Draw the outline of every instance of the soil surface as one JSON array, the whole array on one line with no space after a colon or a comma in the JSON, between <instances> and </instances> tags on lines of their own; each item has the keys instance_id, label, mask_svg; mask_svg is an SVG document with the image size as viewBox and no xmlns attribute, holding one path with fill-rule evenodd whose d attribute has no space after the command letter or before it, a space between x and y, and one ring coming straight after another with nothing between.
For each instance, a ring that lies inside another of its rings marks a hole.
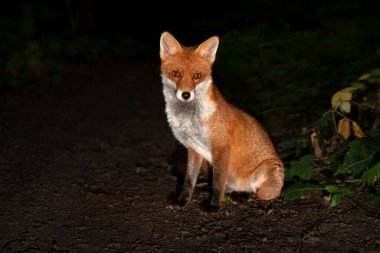
<instances>
[{"instance_id":1,"label":"soil surface","mask_svg":"<svg viewBox=\"0 0 380 253\"><path fill-rule=\"evenodd\" d=\"M184 168L186 153L175 140L169 128L166 120L158 62L141 62L129 60L112 60L93 65L70 65L62 84L58 87L42 87L34 86L16 94L1 95L0 108L0 252L380 252L380 226L378 206L369 201L366 194L359 195L351 201L344 200L338 208L330 208L322 196L310 196L298 201L288 202L278 199L269 202L259 201L252 196L233 196L231 201L226 202L219 212L208 211L209 185L205 182L199 182L189 205L181 208L175 202L182 176L175 168Z\"/></svg>"}]
</instances>

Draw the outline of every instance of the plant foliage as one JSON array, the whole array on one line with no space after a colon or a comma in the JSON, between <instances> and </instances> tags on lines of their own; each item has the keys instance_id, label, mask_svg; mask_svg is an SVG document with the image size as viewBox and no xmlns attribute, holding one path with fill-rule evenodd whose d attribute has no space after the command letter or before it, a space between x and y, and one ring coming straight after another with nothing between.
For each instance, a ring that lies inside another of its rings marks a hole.
<instances>
[{"instance_id":1,"label":"plant foliage","mask_svg":"<svg viewBox=\"0 0 380 253\"><path fill-rule=\"evenodd\" d=\"M307 192L307 187L300 186L299 182L318 184L323 191L331 196L331 206L338 206L343 197L353 197L354 191L363 186L367 186L372 190L375 196L380 196L380 164L379 160L380 146L380 134L378 128L380 124L379 116L380 112L380 69L375 69L359 77L357 81L333 94L331 98L331 108L322 117L319 124L313 124L311 131L304 131L303 135L310 135L310 153L304 155L297 160L291 160L287 169L286 177L290 185L284 192L284 200L292 200L302 197ZM327 120L328 124L321 124Z\"/></svg>"}]
</instances>

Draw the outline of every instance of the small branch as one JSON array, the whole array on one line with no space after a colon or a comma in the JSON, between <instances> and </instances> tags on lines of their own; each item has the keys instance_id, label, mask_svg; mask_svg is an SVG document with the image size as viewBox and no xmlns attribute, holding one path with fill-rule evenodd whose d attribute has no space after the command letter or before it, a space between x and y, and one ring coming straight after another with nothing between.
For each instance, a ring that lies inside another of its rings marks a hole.
<instances>
[{"instance_id":1,"label":"small branch","mask_svg":"<svg viewBox=\"0 0 380 253\"><path fill-rule=\"evenodd\" d=\"M331 108L330 110L326 111L321 118L321 120L325 120L324 119L327 115L333 111Z\"/></svg>"},{"instance_id":2,"label":"small branch","mask_svg":"<svg viewBox=\"0 0 380 253\"><path fill-rule=\"evenodd\" d=\"M349 168L357 164L361 163L365 161L370 157L372 156L379 151L380 151L380 149L378 149L376 150L370 154L365 158L364 158L361 160L355 162L346 166L344 166L342 167Z\"/></svg>"},{"instance_id":3,"label":"small branch","mask_svg":"<svg viewBox=\"0 0 380 253\"><path fill-rule=\"evenodd\" d=\"M372 109L375 109L375 106L368 104L360 103L352 101L350 102L355 105L364 107L368 107Z\"/></svg>"}]
</instances>

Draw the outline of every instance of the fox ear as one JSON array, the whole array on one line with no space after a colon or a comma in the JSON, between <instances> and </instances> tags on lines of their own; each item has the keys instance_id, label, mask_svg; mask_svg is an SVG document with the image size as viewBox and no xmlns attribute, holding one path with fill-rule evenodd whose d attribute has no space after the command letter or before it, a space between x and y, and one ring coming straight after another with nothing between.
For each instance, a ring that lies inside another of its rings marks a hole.
<instances>
[{"instance_id":1,"label":"fox ear","mask_svg":"<svg viewBox=\"0 0 380 253\"><path fill-rule=\"evenodd\" d=\"M182 48L180 44L171 34L167 32L163 32L160 39L160 54L161 60L165 60L177 54L182 52Z\"/></svg>"},{"instance_id":2,"label":"fox ear","mask_svg":"<svg viewBox=\"0 0 380 253\"><path fill-rule=\"evenodd\" d=\"M211 63L212 63L215 61L216 53L219 43L219 39L217 36L213 36L205 41L197 47L195 53L199 54L201 57L207 60Z\"/></svg>"}]
</instances>

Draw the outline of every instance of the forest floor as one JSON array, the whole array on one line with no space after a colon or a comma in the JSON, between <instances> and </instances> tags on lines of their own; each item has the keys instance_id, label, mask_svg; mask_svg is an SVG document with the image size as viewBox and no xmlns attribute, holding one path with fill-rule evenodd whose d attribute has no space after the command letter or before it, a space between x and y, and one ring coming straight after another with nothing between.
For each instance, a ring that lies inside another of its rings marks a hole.
<instances>
[{"instance_id":1,"label":"forest floor","mask_svg":"<svg viewBox=\"0 0 380 253\"><path fill-rule=\"evenodd\" d=\"M289 202L278 199L269 202L259 201L252 196L233 197L233 201L226 202L219 212L208 211L209 186L201 181L197 186L190 204L180 208L175 201L181 177L176 175L171 168L185 163L185 152L176 142L169 128L166 120L158 62L141 62L129 60L113 60L91 65L70 65L61 85L54 87L28 87L17 93L0 95L0 252L367 252L380 252L380 224L378 207L363 193L350 200L344 200L337 208L331 208L322 196L310 195L300 200Z\"/></svg>"}]
</instances>

